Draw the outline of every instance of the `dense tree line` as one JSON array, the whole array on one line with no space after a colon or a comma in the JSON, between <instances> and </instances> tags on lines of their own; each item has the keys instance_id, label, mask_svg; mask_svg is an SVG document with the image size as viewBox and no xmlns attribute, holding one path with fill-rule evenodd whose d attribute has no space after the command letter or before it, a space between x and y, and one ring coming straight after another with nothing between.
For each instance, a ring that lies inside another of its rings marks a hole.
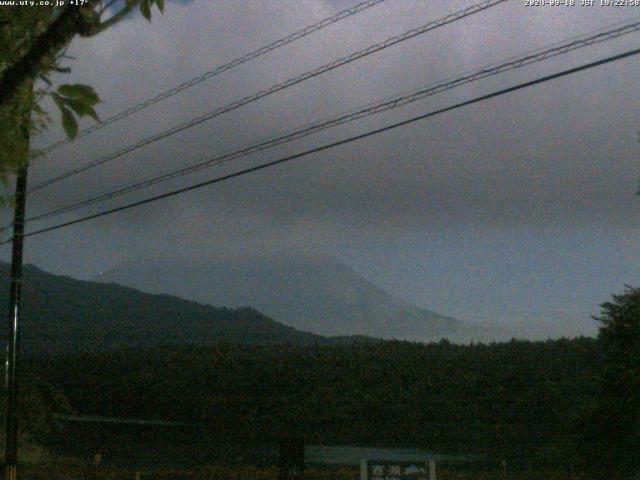
<instances>
[{"instance_id":1,"label":"dense tree line","mask_svg":"<svg viewBox=\"0 0 640 480\"><path fill-rule=\"evenodd\" d=\"M580 425L597 387L595 370L600 356L597 341L589 338L542 342L514 341L502 344L458 346L445 341L428 345L405 342L387 342L341 346L244 346L227 344L214 347L169 347L141 350L128 349L99 354L79 354L29 359L29 367L65 392L76 412L105 416L147 418L187 421L227 439L271 439L281 434L305 436L309 442L390 446L418 446L442 453L485 453L495 458L507 458L511 464L553 464L559 462L577 468L580 464L578 449L585 433Z\"/></svg>"},{"instance_id":2,"label":"dense tree line","mask_svg":"<svg viewBox=\"0 0 640 480\"><path fill-rule=\"evenodd\" d=\"M154 296L115 285L102 285L56 277L26 268L31 292L27 288L25 343L32 346L25 367L23 427L43 440L56 430L51 425L52 413L74 412L104 416L181 420L224 442L271 440L282 435L302 435L314 443L423 447L437 452L485 454L518 466L556 466L576 470L594 470L601 476L615 471L620 479L637 471L640 436L640 290L630 289L603 305L599 337L541 342L516 341L462 346L443 341L429 345L362 338L330 339L285 327L251 309L218 309L166 296ZM158 319L158 308L166 314ZM77 353L83 347L91 353Z\"/></svg>"}]
</instances>

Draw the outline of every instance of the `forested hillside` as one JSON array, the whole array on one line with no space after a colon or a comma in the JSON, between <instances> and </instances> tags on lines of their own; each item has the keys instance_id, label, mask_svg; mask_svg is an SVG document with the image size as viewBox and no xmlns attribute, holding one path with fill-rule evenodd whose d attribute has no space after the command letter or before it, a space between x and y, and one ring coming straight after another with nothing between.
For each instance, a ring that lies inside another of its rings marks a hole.
<instances>
[{"instance_id":1,"label":"forested hillside","mask_svg":"<svg viewBox=\"0 0 640 480\"><path fill-rule=\"evenodd\" d=\"M211 305L232 307L251 306L280 322L298 329L326 336L345 335L367 335L381 338L420 341L439 341L442 337L471 339L484 338L496 338L501 332L468 323L419 307L399 298L370 282L356 272L331 257L282 253L270 255L256 255L225 259L204 259L138 258L102 274L97 279L137 288L148 293L165 293Z\"/></svg>"},{"instance_id":2,"label":"forested hillside","mask_svg":"<svg viewBox=\"0 0 640 480\"><path fill-rule=\"evenodd\" d=\"M599 358L595 339L576 339L532 343L519 341L490 345L455 346L445 341L431 345L397 342L343 346L244 346L222 345L212 348L187 347L121 351L92 355L72 355L29 359L29 367L65 392L76 412L95 415L182 420L210 430L215 438L272 438L280 434L303 435L313 442L390 446L418 446L445 453L486 453L518 463L575 462L582 435L581 419L594 397L594 370Z\"/></svg>"},{"instance_id":3,"label":"forested hillside","mask_svg":"<svg viewBox=\"0 0 640 480\"><path fill-rule=\"evenodd\" d=\"M21 343L23 351L35 353L59 353L71 351L97 352L114 348L145 347L174 344L210 345L223 341L235 343L264 344L292 343L299 344L352 342L352 339L328 338L301 331L279 323L251 308L218 308L166 295L153 295L118 285L83 281L47 273L29 264L24 270L24 316L21 326ZM0 312L7 310L9 266L0 261L0 277L5 294L0 295ZM0 333L4 335L6 324L1 323Z\"/></svg>"}]
</instances>

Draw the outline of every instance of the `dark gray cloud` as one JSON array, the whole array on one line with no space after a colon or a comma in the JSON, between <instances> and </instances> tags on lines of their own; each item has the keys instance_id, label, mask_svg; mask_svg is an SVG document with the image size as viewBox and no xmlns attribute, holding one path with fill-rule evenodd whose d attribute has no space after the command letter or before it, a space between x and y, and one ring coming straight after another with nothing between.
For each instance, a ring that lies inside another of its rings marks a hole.
<instances>
[{"instance_id":1,"label":"dark gray cloud","mask_svg":"<svg viewBox=\"0 0 640 480\"><path fill-rule=\"evenodd\" d=\"M575 318L588 316L607 295L636 279L638 260L633 241L637 226L637 131L640 94L635 86L640 66L635 58L456 111L370 139L207 189L29 240L29 258L45 268L86 278L118 262L145 253L170 255L185 250L202 257L281 248L331 251L388 289L433 309L468 318L531 317L532 312L566 312L576 330L589 330ZM637 16L636 8L590 7L526 7L523 1L514 1L390 49L165 140L33 196L29 208L33 213L215 154L512 56ZM155 16L151 25L136 17L96 39L75 42L72 80L94 85L104 100L99 113L106 116L354 3L343 0L208 2L200 0L187 5L171 3L164 16ZM380 6L205 83L62 149L31 170L34 182L331 60L463 7L473 2L389 0ZM373 128L486 92L637 46L640 38L634 35L481 82L404 108L317 135L234 164L198 174L152 190L158 192ZM61 135L56 127L34 143L43 144Z\"/></svg>"}]
</instances>

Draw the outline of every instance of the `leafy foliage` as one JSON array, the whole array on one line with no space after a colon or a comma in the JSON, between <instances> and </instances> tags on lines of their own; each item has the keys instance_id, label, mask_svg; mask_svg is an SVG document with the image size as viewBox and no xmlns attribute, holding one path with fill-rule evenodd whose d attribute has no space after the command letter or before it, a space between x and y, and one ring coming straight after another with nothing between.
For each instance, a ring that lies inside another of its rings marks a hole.
<instances>
[{"instance_id":1,"label":"leafy foliage","mask_svg":"<svg viewBox=\"0 0 640 480\"><path fill-rule=\"evenodd\" d=\"M72 405L66 409L85 414L187 421L203 428L207 438L227 442L272 438L283 433L305 436L314 443L416 446L447 453L484 453L495 459L506 458L511 468L563 468L566 472L592 469L597 477L625 478L636 470L640 405L640 289L632 289L604 304L599 338L538 342L514 341L503 344L458 346L445 341L428 345L405 342L337 341L288 328L250 309L230 310L201 305L165 295L151 295L115 285L84 282L47 274L30 266L25 268L25 296L24 349L34 354L26 364L27 369L59 388ZM46 416L35 415L36 430L45 431ZM46 352L68 353L53 356Z\"/></svg>"},{"instance_id":2,"label":"leafy foliage","mask_svg":"<svg viewBox=\"0 0 640 480\"><path fill-rule=\"evenodd\" d=\"M31 129L30 114L32 103L31 84L25 84L14 100L0 109L0 152L3 158L0 161L0 181L6 182L9 174L25 165L28 159L28 143L29 133Z\"/></svg>"},{"instance_id":3,"label":"leafy foliage","mask_svg":"<svg viewBox=\"0 0 640 480\"><path fill-rule=\"evenodd\" d=\"M576 421L592 390L592 372L597 356L596 341L587 339L540 342L513 342L490 345L456 346L445 342L427 345L404 342L386 342L337 346L260 346L223 344L213 347L180 347L149 349L126 349L98 354L78 354L32 359L30 365L64 390L77 410L86 414L188 421L203 428L208 442L248 442L273 439L282 434L304 435L308 442L339 445L418 446L442 453L485 453L495 459L507 458L510 466L545 466L561 460L563 469L579 468L560 454L582 444Z\"/></svg>"},{"instance_id":4,"label":"leafy foliage","mask_svg":"<svg viewBox=\"0 0 640 480\"><path fill-rule=\"evenodd\" d=\"M40 377L30 372L20 388L19 398L20 402L18 409L20 430L24 434L37 441L47 442L59 427L53 419L53 414L71 414L74 410L63 392L58 388L45 381ZM4 422L5 395L4 391L0 396L0 419Z\"/></svg>"},{"instance_id":5,"label":"leafy foliage","mask_svg":"<svg viewBox=\"0 0 640 480\"><path fill-rule=\"evenodd\" d=\"M61 86L53 91L52 73L69 73L71 68L63 65L66 47L76 34L84 36L94 36L121 21L137 6L147 21L151 19L152 6L157 6L160 11L164 11L164 0L127 0L115 11L113 2L89 0L84 6L36 6L32 8L3 6L0 10L0 85L8 99L0 104L0 176L4 181L7 173L15 171L27 161L28 137L23 132L26 124L27 131L42 131L52 120L40 102L46 97L51 97L61 114L61 122L68 138L76 138L79 129L78 119L87 116L99 121L94 108L99 101L98 96L90 86L78 84ZM60 28L56 22L66 13L72 11L78 12L81 21ZM36 74L24 79L17 67L30 63L32 68L27 70ZM56 42L38 42L55 30ZM16 78L13 89L4 86ZM37 80L46 85L42 88Z\"/></svg>"},{"instance_id":6,"label":"leafy foliage","mask_svg":"<svg viewBox=\"0 0 640 480\"><path fill-rule=\"evenodd\" d=\"M29 266L25 267L25 315L22 348L33 355L25 366L62 390L77 413L109 416L181 420L203 425L208 435L220 439L271 438L280 433L299 434L327 443L391 446L419 446L446 453L484 453L515 466L563 466L566 470L583 468L586 461L578 454L591 433L584 429L584 420L597 400L601 345L594 338L543 342L514 341L503 344L458 346L445 341L429 345L409 343L326 338L294 330L249 309L233 310L202 305L165 295L151 295L116 285L81 281L51 275ZM6 279L9 267L0 263Z\"/></svg>"},{"instance_id":7,"label":"leafy foliage","mask_svg":"<svg viewBox=\"0 0 640 480\"><path fill-rule=\"evenodd\" d=\"M99 121L98 116L93 107L100 101L98 96L92 87L84 84L64 84L59 87L56 92L52 92L51 96L61 113L62 117L62 124L66 133L69 138L76 138L78 131L78 125L76 117L91 116L95 121Z\"/></svg>"},{"instance_id":8,"label":"leafy foliage","mask_svg":"<svg viewBox=\"0 0 640 480\"><path fill-rule=\"evenodd\" d=\"M631 477L640 467L640 461L636 453L640 447L640 289L629 287L623 294L613 296L612 301L602 304L602 315L596 319L602 323L599 333L601 352L597 396L597 402L592 409L590 421L585 428L590 435L590 439L593 446L594 468L616 473L622 478Z\"/></svg>"}]
</instances>

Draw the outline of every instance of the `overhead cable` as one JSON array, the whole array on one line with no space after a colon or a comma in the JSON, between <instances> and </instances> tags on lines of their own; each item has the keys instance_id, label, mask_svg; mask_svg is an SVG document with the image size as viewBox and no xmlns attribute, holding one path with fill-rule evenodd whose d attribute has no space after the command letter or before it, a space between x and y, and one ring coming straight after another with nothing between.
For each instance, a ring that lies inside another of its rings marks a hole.
<instances>
[{"instance_id":1,"label":"overhead cable","mask_svg":"<svg viewBox=\"0 0 640 480\"><path fill-rule=\"evenodd\" d=\"M536 85L624 59L640 54L640 47L617 55L611 56L573 68L525 82L446 107L358 135L353 136L259 165L168 192L83 217L26 233L23 237L29 237L57 230L119 212L199 189L211 185L242 176L301 158L389 131L451 111ZM0 245L8 244L12 240L5 240Z\"/></svg>"},{"instance_id":2,"label":"overhead cable","mask_svg":"<svg viewBox=\"0 0 640 480\"><path fill-rule=\"evenodd\" d=\"M70 177L104 164L145 146L176 134L273 94L358 60L365 57L443 26L498 5L509 0L487 0L472 6L396 36L387 39L383 41L302 74L219 108L139 141L89 163L69 170L42 182L31 188L27 193L30 194Z\"/></svg>"},{"instance_id":3,"label":"overhead cable","mask_svg":"<svg viewBox=\"0 0 640 480\"><path fill-rule=\"evenodd\" d=\"M362 108L344 115L310 125L286 134L273 138L178 169L173 170L135 182L123 187L100 194L26 218L29 222L53 217L94 204L122 196L148 187L227 162L305 137L323 130L348 123L369 116L397 108L440 93L492 76L529 65L582 48L617 38L640 30L640 20L593 35L564 42L547 49L525 54L508 60L503 63L486 66L456 78L449 80L409 93Z\"/></svg>"},{"instance_id":4,"label":"overhead cable","mask_svg":"<svg viewBox=\"0 0 640 480\"><path fill-rule=\"evenodd\" d=\"M75 138L81 138L123 119L146 108L225 72L277 49L294 42L322 29L377 5L387 0L367 0L313 24L229 62L218 66L213 69L180 84L155 96L149 98L145 100L80 131ZM65 138L48 145L38 151L37 155L41 157L72 141L71 139Z\"/></svg>"}]
</instances>

